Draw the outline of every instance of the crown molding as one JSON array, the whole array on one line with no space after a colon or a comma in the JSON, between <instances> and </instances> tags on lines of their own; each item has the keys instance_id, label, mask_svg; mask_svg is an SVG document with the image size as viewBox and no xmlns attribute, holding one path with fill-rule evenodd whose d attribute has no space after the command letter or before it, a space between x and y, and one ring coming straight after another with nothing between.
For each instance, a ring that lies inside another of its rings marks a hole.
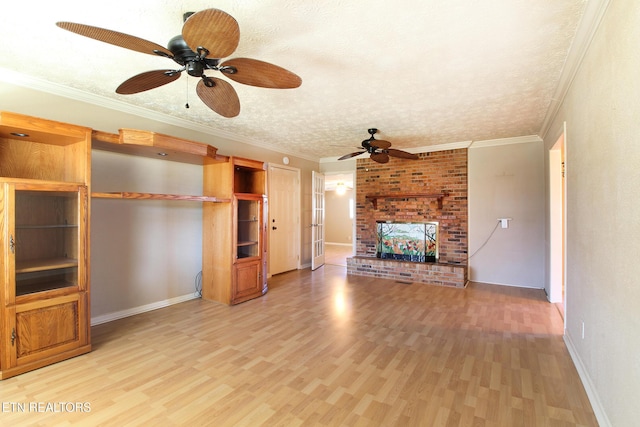
<instances>
[{"instance_id":1,"label":"crown molding","mask_svg":"<svg viewBox=\"0 0 640 427\"><path fill-rule=\"evenodd\" d=\"M432 152L468 148L472 143L472 141L463 141L451 143L409 148L403 148L403 151L405 151L416 154L428 152ZM325 157L319 159L319 163L332 163L338 161L339 156L334 157ZM367 154L364 151L362 154L343 161L341 162L354 161L360 158L365 158L363 157L359 157L363 154Z\"/></svg>"},{"instance_id":2,"label":"crown molding","mask_svg":"<svg viewBox=\"0 0 640 427\"><path fill-rule=\"evenodd\" d=\"M465 149L480 148L494 146L508 145L526 143L540 143L544 140L537 135L528 135L524 136L478 141L465 141L427 146L402 149L405 151L417 154L421 153L442 151L458 149ZM339 157L327 157L319 159L320 164L337 162ZM359 155L343 161L342 162L354 161L362 155ZM366 152L361 153L366 155Z\"/></svg>"},{"instance_id":3,"label":"crown molding","mask_svg":"<svg viewBox=\"0 0 640 427\"><path fill-rule=\"evenodd\" d=\"M223 138L231 141L245 144L310 161L317 162L317 158L289 151L283 151L281 147L277 147L263 142L240 137L232 133L195 123L187 120L133 105L120 101L51 82L0 67L0 81L66 98L72 100L86 103L151 120L203 133L214 137Z\"/></svg>"},{"instance_id":4,"label":"crown molding","mask_svg":"<svg viewBox=\"0 0 640 427\"><path fill-rule=\"evenodd\" d=\"M515 137L507 138L497 139L477 141L473 141L469 146L470 149L477 148L482 148L486 147L508 145L526 143L530 143L534 142L539 143L543 141L539 136L535 135L528 135L526 136Z\"/></svg>"},{"instance_id":5,"label":"crown molding","mask_svg":"<svg viewBox=\"0 0 640 427\"><path fill-rule=\"evenodd\" d=\"M461 141L457 142L432 145L406 149L404 150L416 154L420 153L433 152L450 150L461 149L465 149L469 147L472 143L472 141Z\"/></svg>"},{"instance_id":6,"label":"crown molding","mask_svg":"<svg viewBox=\"0 0 640 427\"><path fill-rule=\"evenodd\" d=\"M598 29L611 0L588 0L586 4L585 10L577 28L576 33L560 76L559 83L555 91L539 133L543 139L547 139L548 133L551 125L555 119L562 104L583 61L587 51Z\"/></svg>"}]
</instances>

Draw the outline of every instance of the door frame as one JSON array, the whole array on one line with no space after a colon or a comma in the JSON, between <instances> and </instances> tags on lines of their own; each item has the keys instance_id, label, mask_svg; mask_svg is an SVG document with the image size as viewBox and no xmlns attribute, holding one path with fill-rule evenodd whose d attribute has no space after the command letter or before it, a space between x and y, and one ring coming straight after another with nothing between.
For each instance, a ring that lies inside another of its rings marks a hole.
<instances>
[{"instance_id":1,"label":"door frame","mask_svg":"<svg viewBox=\"0 0 640 427\"><path fill-rule=\"evenodd\" d=\"M566 135L566 123L565 123L554 143L548 150L549 168L549 289L548 300L552 303L563 304L563 316L566 324L566 246L566 174L567 170L566 157L567 140Z\"/></svg>"},{"instance_id":2,"label":"door frame","mask_svg":"<svg viewBox=\"0 0 640 427\"><path fill-rule=\"evenodd\" d=\"M299 168L292 167L278 164L267 163L267 187L268 215L267 224L272 224L272 211L273 201L271 198L273 181L271 178L271 172L272 168L297 172L296 183L294 191L294 205L296 210L298 211L293 213L300 219L298 225L295 229L295 239L296 243L295 250L297 254L297 269L301 269L301 229L302 225L301 214L301 200L300 196L301 186L301 172ZM267 245L268 259L267 277L271 277L271 270L270 266L271 252L270 247L273 236L271 227L268 227Z\"/></svg>"}]
</instances>

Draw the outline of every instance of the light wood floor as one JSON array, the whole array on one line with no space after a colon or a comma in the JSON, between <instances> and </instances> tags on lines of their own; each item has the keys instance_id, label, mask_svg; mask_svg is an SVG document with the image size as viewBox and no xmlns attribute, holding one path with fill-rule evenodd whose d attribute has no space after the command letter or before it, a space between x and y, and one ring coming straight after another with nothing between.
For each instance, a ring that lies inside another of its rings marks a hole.
<instances>
[{"instance_id":1,"label":"light wood floor","mask_svg":"<svg viewBox=\"0 0 640 427\"><path fill-rule=\"evenodd\" d=\"M331 244L327 243L325 246L325 263L327 264L345 266L345 268L347 264L345 258L353 256L353 247L345 245Z\"/></svg>"},{"instance_id":2,"label":"light wood floor","mask_svg":"<svg viewBox=\"0 0 640 427\"><path fill-rule=\"evenodd\" d=\"M543 292L473 283L465 290L346 276L344 267L326 265L315 272L302 270L271 277L269 292L264 297L232 307L196 300L93 327L94 352L0 382L1 425L162 426L501 426L597 426L583 388L562 339L562 320L555 306L546 302ZM90 406L89 413L40 413L28 411L31 402L87 402ZM6 402L26 404L27 412L11 411Z\"/></svg>"}]
</instances>

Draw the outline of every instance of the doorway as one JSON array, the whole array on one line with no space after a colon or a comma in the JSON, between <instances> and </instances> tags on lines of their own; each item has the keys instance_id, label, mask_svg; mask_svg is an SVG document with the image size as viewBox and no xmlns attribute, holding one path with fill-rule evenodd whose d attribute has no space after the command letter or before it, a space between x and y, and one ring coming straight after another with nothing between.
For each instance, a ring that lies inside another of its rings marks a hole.
<instances>
[{"instance_id":1,"label":"doorway","mask_svg":"<svg viewBox=\"0 0 640 427\"><path fill-rule=\"evenodd\" d=\"M549 301L556 304L564 319L565 307L565 224L565 177L566 173L565 150L566 143L565 138L566 133L564 129L561 135L549 151L549 207L550 211L549 252Z\"/></svg>"},{"instance_id":2,"label":"doorway","mask_svg":"<svg viewBox=\"0 0 640 427\"><path fill-rule=\"evenodd\" d=\"M325 226L326 230L325 257L325 263L335 265L346 266L347 258L353 256L354 252L355 220L355 205L354 172L325 172L325 195L326 215Z\"/></svg>"}]
</instances>

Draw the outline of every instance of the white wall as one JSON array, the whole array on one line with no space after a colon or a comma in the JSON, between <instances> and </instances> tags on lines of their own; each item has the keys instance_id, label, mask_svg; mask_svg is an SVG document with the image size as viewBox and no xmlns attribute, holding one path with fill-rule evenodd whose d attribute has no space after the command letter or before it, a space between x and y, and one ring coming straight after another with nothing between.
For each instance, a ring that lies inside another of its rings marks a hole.
<instances>
[{"instance_id":1,"label":"white wall","mask_svg":"<svg viewBox=\"0 0 640 427\"><path fill-rule=\"evenodd\" d=\"M566 201L567 205L566 322L566 341L582 377L601 425L636 426L640 419L640 405L636 402L640 392L640 264L638 260L640 249L640 10L636 1L611 1L602 21L554 121L544 146L548 149L555 143L557 132L566 120Z\"/></svg>"},{"instance_id":2,"label":"white wall","mask_svg":"<svg viewBox=\"0 0 640 427\"><path fill-rule=\"evenodd\" d=\"M468 154L469 245L469 270L470 280L479 282L535 288L544 288L544 211L545 207L544 190L544 163L542 142L535 137L471 145ZM499 226L496 230L497 218L512 218L506 230Z\"/></svg>"},{"instance_id":3,"label":"white wall","mask_svg":"<svg viewBox=\"0 0 640 427\"><path fill-rule=\"evenodd\" d=\"M106 321L146 306L195 296L195 278L202 268L202 203L149 200L118 200L93 198L92 203L91 230L91 311L94 322ZM93 192L124 191L175 194L202 194L202 170L201 166L131 156L94 150L92 154L92 178Z\"/></svg>"},{"instance_id":4,"label":"white wall","mask_svg":"<svg viewBox=\"0 0 640 427\"><path fill-rule=\"evenodd\" d=\"M352 245L353 241L352 238L354 221L349 215L349 201L355 198L355 192L351 189L347 189L344 194L340 195L334 190L325 191L325 243L335 243Z\"/></svg>"}]
</instances>

